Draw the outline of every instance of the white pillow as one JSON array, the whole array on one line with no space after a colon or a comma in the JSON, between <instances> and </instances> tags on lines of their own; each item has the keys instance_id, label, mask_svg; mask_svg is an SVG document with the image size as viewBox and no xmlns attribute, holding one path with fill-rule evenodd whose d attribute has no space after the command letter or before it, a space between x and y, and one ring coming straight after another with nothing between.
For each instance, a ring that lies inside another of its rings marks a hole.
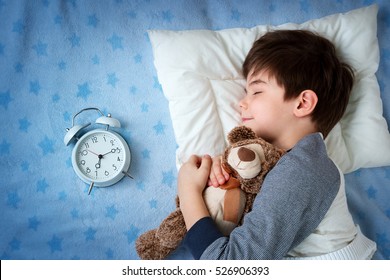
<instances>
[{"instance_id":1,"label":"white pillow","mask_svg":"<svg viewBox=\"0 0 390 280\"><path fill-rule=\"evenodd\" d=\"M248 29L240 28L217 31L205 30L178 31L152 30L148 32L152 44L158 77L165 95L169 102L171 116L177 144L177 164L178 168L192 154L220 154L226 146L226 134L240 122L238 102L244 95L245 81L241 72L242 64L253 42L269 30L280 29L309 29L331 40L335 45L339 56L356 70L356 79L351 98L345 114L326 139L329 154L345 174L362 167L373 167L390 165L390 137L386 122L382 115L383 111L378 84L375 74L379 63L379 50L377 38L377 18L378 7L374 5L343 14L337 14L299 24L290 23L277 26L258 26Z\"/></svg>"}]
</instances>

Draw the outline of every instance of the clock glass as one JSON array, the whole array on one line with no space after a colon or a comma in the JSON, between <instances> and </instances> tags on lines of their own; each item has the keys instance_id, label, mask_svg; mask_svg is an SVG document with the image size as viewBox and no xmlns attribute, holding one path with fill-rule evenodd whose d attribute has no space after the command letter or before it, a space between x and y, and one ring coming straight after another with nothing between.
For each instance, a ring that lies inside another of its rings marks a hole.
<instances>
[{"instance_id":1,"label":"clock glass","mask_svg":"<svg viewBox=\"0 0 390 280\"><path fill-rule=\"evenodd\" d=\"M79 177L86 182L94 182L98 186L105 186L113 184L120 180L124 176L121 171L126 171L129 166L130 158L129 148L123 139L117 134L113 132L104 130L98 131L94 130L84 135L77 143L77 145L74 150L73 163L74 168Z\"/></svg>"}]
</instances>

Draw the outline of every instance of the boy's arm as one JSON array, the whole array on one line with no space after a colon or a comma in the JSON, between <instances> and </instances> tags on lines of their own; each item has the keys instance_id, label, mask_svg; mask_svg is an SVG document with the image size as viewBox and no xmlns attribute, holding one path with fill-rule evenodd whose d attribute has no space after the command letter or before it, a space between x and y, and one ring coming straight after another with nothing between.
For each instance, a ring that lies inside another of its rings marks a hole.
<instances>
[{"instance_id":1,"label":"boy's arm","mask_svg":"<svg viewBox=\"0 0 390 280\"><path fill-rule=\"evenodd\" d=\"M203 191L207 183L210 172L212 159L208 155L201 157L193 155L181 168L178 175L178 193L180 201L180 206L185 222L187 230L188 230L199 220L210 215L203 199Z\"/></svg>"},{"instance_id":2,"label":"boy's arm","mask_svg":"<svg viewBox=\"0 0 390 280\"><path fill-rule=\"evenodd\" d=\"M181 168L178 175L178 193L180 201L180 206L188 232L185 238L185 243L189 248L194 257L198 259L207 247L217 239L223 236L216 226L214 222L211 218L203 198L203 191L208 180L212 163L210 156L206 155L201 158L197 156L192 156Z\"/></svg>"}]
</instances>

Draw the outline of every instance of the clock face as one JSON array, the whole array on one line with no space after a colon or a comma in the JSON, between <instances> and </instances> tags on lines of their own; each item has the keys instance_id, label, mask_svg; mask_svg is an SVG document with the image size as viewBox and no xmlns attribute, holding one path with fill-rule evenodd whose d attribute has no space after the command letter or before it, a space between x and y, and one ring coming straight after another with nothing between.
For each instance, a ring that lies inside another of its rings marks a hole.
<instances>
[{"instance_id":1,"label":"clock face","mask_svg":"<svg viewBox=\"0 0 390 280\"><path fill-rule=\"evenodd\" d=\"M121 136L115 132L102 130L93 130L82 136L76 144L73 151L72 159L72 163L75 171L80 178L87 183L94 182L96 186L106 186L111 185L119 181L124 175L121 171L127 171L130 164L130 151L127 144Z\"/></svg>"}]
</instances>

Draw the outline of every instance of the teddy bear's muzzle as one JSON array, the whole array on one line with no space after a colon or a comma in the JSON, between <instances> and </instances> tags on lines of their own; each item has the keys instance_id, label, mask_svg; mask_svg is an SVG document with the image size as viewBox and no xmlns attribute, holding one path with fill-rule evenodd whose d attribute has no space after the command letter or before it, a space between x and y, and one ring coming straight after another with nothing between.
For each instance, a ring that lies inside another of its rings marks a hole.
<instances>
[{"instance_id":1,"label":"teddy bear's muzzle","mask_svg":"<svg viewBox=\"0 0 390 280\"><path fill-rule=\"evenodd\" d=\"M233 148L232 149L228 157L228 162L238 173L242 178L246 179L250 179L258 175L261 170L261 164L265 159L263 149L260 144L251 144L247 145Z\"/></svg>"}]
</instances>

